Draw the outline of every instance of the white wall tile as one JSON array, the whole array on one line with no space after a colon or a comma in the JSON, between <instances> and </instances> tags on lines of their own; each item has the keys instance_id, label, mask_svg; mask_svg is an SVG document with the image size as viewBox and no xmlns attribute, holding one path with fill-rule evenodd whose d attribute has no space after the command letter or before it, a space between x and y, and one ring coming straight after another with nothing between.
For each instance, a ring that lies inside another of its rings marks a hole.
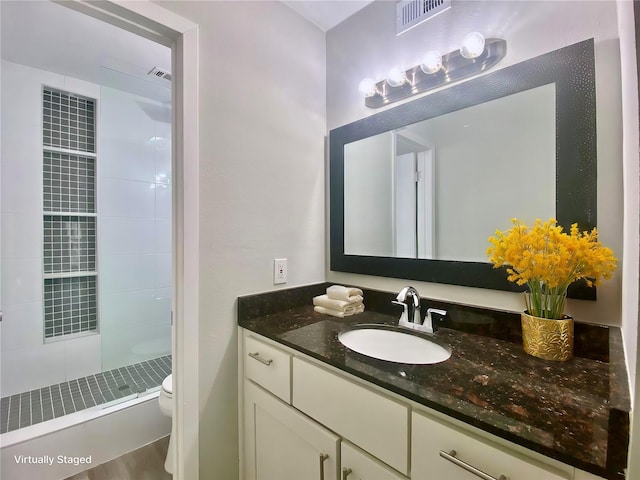
<instances>
[{"instance_id":1,"label":"white wall tile","mask_svg":"<svg viewBox=\"0 0 640 480\"><path fill-rule=\"evenodd\" d=\"M172 284L172 259L170 254L156 254L156 288L170 287Z\"/></svg>"},{"instance_id":2,"label":"white wall tile","mask_svg":"<svg viewBox=\"0 0 640 480\"><path fill-rule=\"evenodd\" d=\"M42 302L42 263L41 259L4 259L2 263L1 282L3 308L13 304L39 302Z\"/></svg>"},{"instance_id":3,"label":"white wall tile","mask_svg":"<svg viewBox=\"0 0 640 480\"><path fill-rule=\"evenodd\" d=\"M5 131L21 131L29 124L38 131L41 124L41 107L42 85L62 89L64 85L64 77L60 75L2 60L1 66L2 72L2 91L1 95L2 107L2 117L3 143L11 138L4 135ZM38 133L35 144L42 137ZM9 119L10 123L5 122Z\"/></svg>"},{"instance_id":4,"label":"white wall tile","mask_svg":"<svg viewBox=\"0 0 640 480\"><path fill-rule=\"evenodd\" d=\"M35 347L43 345L43 306L41 302L31 302L33 303L10 304L3 306L3 317L0 329L2 332L1 348L3 352L10 350L29 347Z\"/></svg>"},{"instance_id":5,"label":"white wall tile","mask_svg":"<svg viewBox=\"0 0 640 480\"><path fill-rule=\"evenodd\" d=\"M5 259L10 258L39 258L42 254L42 241L43 229L41 216L35 214L31 215L11 213L6 212L1 214L1 232L2 236L1 249L1 258Z\"/></svg>"},{"instance_id":6,"label":"white wall tile","mask_svg":"<svg viewBox=\"0 0 640 480\"><path fill-rule=\"evenodd\" d=\"M154 122L144 111L144 107L150 102L139 97L107 87L103 87L101 97L102 101L101 112L101 134L104 139L116 139L130 143L141 145L150 140L155 134Z\"/></svg>"},{"instance_id":7,"label":"white wall tile","mask_svg":"<svg viewBox=\"0 0 640 480\"><path fill-rule=\"evenodd\" d=\"M164 298L158 297L155 302L154 309L154 317L156 321L163 324L170 325L171 319L171 311L172 309L171 298Z\"/></svg>"},{"instance_id":8,"label":"white wall tile","mask_svg":"<svg viewBox=\"0 0 640 480\"><path fill-rule=\"evenodd\" d=\"M156 218L171 219L171 199L172 195L170 186L159 185L155 190L156 194L155 203L155 214Z\"/></svg>"},{"instance_id":9,"label":"white wall tile","mask_svg":"<svg viewBox=\"0 0 640 480\"><path fill-rule=\"evenodd\" d=\"M65 349L65 372L67 380L78 378L102 372L101 338L101 334L94 334L63 341Z\"/></svg>"},{"instance_id":10,"label":"white wall tile","mask_svg":"<svg viewBox=\"0 0 640 480\"><path fill-rule=\"evenodd\" d=\"M99 238L99 251L102 256L111 255L133 254L146 253L154 253L156 250L156 221L152 218L103 217L99 221L99 228L98 232Z\"/></svg>"},{"instance_id":11,"label":"white wall tile","mask_svg":"<svg viewBox=\"0 0 640 480\"><path fill-rule=\"evenodd\" d=\"M100 331L104 333L118 332L139 325L159 322L154 311L156 310L157 296L155 288L150 290L141 290L114 294L102 295L101 302Z\"/></svg>"},{"instance_id":12,"label":"white wall tile","mask_svg":"<svg viewBox=\"0 0 640 480\"><path fill-rule=\"evenodd\" d=\"M0 381L2 396L10 395L61 382L65 380L65 349L64 342L53 342L37 346L5 351L2 354L1 376Z\"/></svg>"},{"instance_id":13,"label":"white wall tile","mask_svg":"<svg viewBox=\"0 0 640 480\"><path fill-rule=\"evenodd\" d=\"M3 127L2 139L1 162L2 173L1 184L1 192L2 212L28 213L34 215L39 215L42 211L42 152L31 136L25 132L16 134L18 144L6 141L7 134Z\"/></svg>"},{"instance_id":14,"label":"white wall tile","mask_svg":"<svg viewBox=\"0 0 640 480\"><path fill-rule=\"evenodd\" d=\"M156 218L155 223L155 230L154 234L155 248L155 253L163 253L170 254L172 251L172 224L171 219Z\"/></svg>"},{"instance_id":15,"label":"white wall tile","mask_svg":"<svg viewBox=\"0 0 640 480\"><path fill-rule=\"evenodd\" d=\"M139 255L111 255L101 257L99 274L101 289L101 293L104 295L116 293L121 293L129 291L153 289L155 286L155 255L137 254Z\"/></svg>"},{"instance_id":16,"label":"white wall tile","mask_svg":"<svg viewBox=\"0 0 640 480\"><path fill-rule=\"evenodd\" d=\"M100 185L100 200L99 207L101 216L108 216L151 218L155 216L155 195L156 190L153 184L144 182L128 180L106 178L101 180Z\"/></svg>"},{"instance_id":17,"label":"white wall tile","mask_svg":"<svg viewBox=\"0 0 640 480\"><path fill-rule=\"evenodd\" d=\"M149 182L155 182L156 164L156 156L154 147L149 145L128 143L118 139L100 139L99 164L98 171L101 178L115 178L135 180Z\"/></svg>"},{"instance_id":18,"label":"white wall tile","mask_svg":"<svg viewBox=\"0 0 640 480\"><path fill-rule=\"evenodd\" d=\"M170 325L165 322L142 325L116 332L106 332L102 334L103 362L103 368L107 370L155 358L170 353L171 349L171 333Z\"/></svg>"},{"instance_id":19,"label":"white wall tile","mask_svg":"<svg viewBox=\"0 0 640 480\"><path fill-rule=\"evenodd\" d=\"M172 288L170 287L165 287L163 288L157 288L156 291L156 298L163 299L171 299L172 297Z\"/></svg>"},{"instance_id":20,"label":"white wall tile","mask_svg":"<svg viewBox=\"0 0 640 480\"><path fill-rule=\"evenodd\" d=\"M99 101L101 96L101 89L100 85L75 78L67 76L65 76L63 89L69 92L71 92L95 99Z\"/></svg>"}]
</instances>

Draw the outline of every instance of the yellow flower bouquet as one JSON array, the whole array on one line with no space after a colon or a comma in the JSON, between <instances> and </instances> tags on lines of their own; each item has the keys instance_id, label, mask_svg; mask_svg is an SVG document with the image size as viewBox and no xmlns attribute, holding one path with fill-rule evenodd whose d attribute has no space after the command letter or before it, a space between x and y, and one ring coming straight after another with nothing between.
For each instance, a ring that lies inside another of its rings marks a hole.
<instances>
[{"instance_id":1,"label":"yellow flower bouquet","mask_svg":"<svg viewBox=\"0 0 640 480\"><path fill-rule=\"evenodd\" d=\"M489 240L491 245L486 252L494 268L507 267L508 280L519 285L527 284L529 291L525 298L527 310L530 315L547 319L562 319L569 285L578 280L584 279L588 286L598 285L602 279L609 279L615 270L617 261L611 249L605 247L597 240L597 232L595 228L590 232L580 232L576 223L572 225L569 233L564 232L555 219L551 219L544 223L538 218L531 228L516 219L512 219L513 228L505 232L497 231Z\"/></svg>"}]
</instances>

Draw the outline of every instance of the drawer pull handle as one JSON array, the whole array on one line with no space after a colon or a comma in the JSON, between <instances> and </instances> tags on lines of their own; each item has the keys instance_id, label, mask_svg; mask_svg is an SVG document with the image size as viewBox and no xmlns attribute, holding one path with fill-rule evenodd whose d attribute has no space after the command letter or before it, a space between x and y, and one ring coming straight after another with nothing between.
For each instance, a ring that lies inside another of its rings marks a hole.
<instances>
[{"instance_id":1,"label":"drawer pull handle","mask_svg":"<svg viewBox=\"0 0 640 480\"><path fill-rule=\"evenodd\" d=\"M260 357L259 352L254 352L256 353L249 353L248 355L252 358L260 362L265 365L269 366L271 365L273 361L272 359L266 360Z\"/></svg>"},{"instance_id":2,"label":"drawer pull handle","mask_svg":"<svg viewBox=\"0 0 640 480\"><path fill-rule=\"evenodd\" d=\"M439 456L451 462L469 472L479 477L484 480L508 480L505 475L501 475L497 478L490 475L465 462L461 460L456 457L457 453L454 449L448 452L442 451L439 452Z\"/></svg>"},{"instance_id":3,"label":"drawer pull handle","mask_svg":"<svg viewBox=\"0 0 640 480\"><path fill-rule=\"evenodd\" d=\"M347 477L352 473L352 469L350 468L343 468L342 473L342 480L347 480Z\"/></svg>"},{"instance_id":4,"label":"drawer pull handle","mask_svg":"<svg viewBox=\"0 0 640 480\"><path fill-rule=\"evenodd\" d=\"M324 467L324 463L329 457L329 455L324 453L320 453L319 457L320 471L320 480L325 480Z\"/></svg>"}]
</instances>

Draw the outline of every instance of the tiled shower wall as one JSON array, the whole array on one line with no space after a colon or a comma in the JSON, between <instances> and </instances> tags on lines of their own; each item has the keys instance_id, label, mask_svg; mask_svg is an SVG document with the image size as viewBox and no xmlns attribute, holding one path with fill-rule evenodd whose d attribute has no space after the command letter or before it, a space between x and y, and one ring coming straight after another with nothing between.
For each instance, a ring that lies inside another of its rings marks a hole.
<instances>
[{"instance_id":1,"label":"tiled shower wall","mask_svg":"<svg viewBox=\"0 0 640 480\"><path fill-rule=\"evenodd\" d=\"M170 157L169 124L162 121L167 115L167 108L146 99L67 77L2 60L1 100L2 104L1 187L2 238L0 255L3 320L0 330L0 392L3 397L76 378L162 356L170 352ZM97 99L99 111L98 120L97 200L98 290L100 313L98 334L44 343L43 233L42 85ZM113 108L104 110L109 101L115 102ZM131 117L118 118L118 112ZM166 139L149 141L155 136Z\"/></svg>"},{"instance_id":2,"label":"tiled shower wall","mask_svg":"<svg viewBox=\"0 0 640 480\"><path fill-rule=\"evenodd\" d=\"M168 107L152 100L111 88L101 87L101 103L98 175L101 187L99 195L100 214L98 218L101 314L101 329L104 369L112 369L154 358L170 353L171 269L171 172L170 111Z\"/></svg>"}]
</instances>

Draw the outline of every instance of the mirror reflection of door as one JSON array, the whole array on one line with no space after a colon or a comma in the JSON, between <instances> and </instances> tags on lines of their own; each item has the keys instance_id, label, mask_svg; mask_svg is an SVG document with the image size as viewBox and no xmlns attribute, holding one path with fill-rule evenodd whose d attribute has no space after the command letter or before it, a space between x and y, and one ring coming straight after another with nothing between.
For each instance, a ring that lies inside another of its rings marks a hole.
<instances>
[{"instance_id":1,"label":"mirror reflection of door","mask_svg":"<svg viewBox=\"0 0 640 480\"><path fill-rule=\"evenodd\" d=\"M395 152L393 168L393 249L395 257L404 258L435 258L434 245L434 158L434 148L422 140L395 133Z\"/></svg>"}]
</instances>

